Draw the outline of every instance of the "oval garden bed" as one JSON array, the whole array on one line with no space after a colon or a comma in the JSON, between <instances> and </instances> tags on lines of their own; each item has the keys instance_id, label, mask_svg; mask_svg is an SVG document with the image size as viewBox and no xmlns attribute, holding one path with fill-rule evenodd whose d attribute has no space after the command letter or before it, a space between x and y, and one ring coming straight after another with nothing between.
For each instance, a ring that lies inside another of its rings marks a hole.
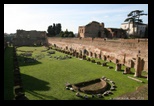
<instances>
[{"instance_id":1,"label":"oval garden bed","mask_svg":"<svg viewBox=\"0 0 154 106\"><path fill-rule=\"evenodd\" d=\"M108 84L105 80L101 79L96 79L94 80L93 80L82 82L75 84L72 85L73 89L76 91L78 91L89 94L97 94L105 92L108 85Z\"/></svg>"}]
</instances>

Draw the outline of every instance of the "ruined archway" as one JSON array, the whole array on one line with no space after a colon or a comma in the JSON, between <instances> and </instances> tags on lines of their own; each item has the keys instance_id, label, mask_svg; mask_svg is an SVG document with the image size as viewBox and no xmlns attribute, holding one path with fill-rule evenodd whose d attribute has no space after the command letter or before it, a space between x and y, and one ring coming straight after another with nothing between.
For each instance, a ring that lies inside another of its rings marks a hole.
<instances>
[{"instance_id":1,"label":"ruined archway","mask_svg":"<svg viewBox=\"0 0 154 106\"><path fill-rule=\"evenodd\" d=\"M94 58L97 58L97 54L95 52L94 54Z\"/></svg>"},{"instance_id":2,"label":"ruined archway","mask_svg":"<svg viewBox=\"0 0 154 106\"><path fill-rule=\"evenodd\" d=\"M87 50L86 55L89 56L89 51L88 52Z\"/></svg>"},{"instance_id":3,"label":"ruined archway","mask_svg":"<svg viewBox=\"0 0 154 106\"><path fill-rule=\"evenodd\" d=\"M101 54L98 54L98 58L101 59L102 55L101 57Z\"/></svg>"}]
</instances>

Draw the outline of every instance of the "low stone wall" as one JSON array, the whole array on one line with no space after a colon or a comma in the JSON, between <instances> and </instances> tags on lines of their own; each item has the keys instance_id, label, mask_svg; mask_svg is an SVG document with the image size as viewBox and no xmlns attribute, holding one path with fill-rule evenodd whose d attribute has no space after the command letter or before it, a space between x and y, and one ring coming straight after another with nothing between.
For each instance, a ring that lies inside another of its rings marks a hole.
<instances>
[{"instance_id":1,"label":"low stone wall","mask_svg":"<svg viewBox=\"0 0 154 106\"><path fill-rule=\"evenodd\" d=\"M101 79L94 79L96 80L85 81L87 82L82 82L75 84L72 85L72 86L74 89L75 90L83 92L89 94L97 94L105 92L106 89L108 84L107 83L107 82ZM99 86L102 86L98 89L93 89L95 90L90 89L86 89L85 87L90 85L95 83L100 83L101 85ZM83 88L84 86L84 90Z\"/></svg>"}]
</instances>

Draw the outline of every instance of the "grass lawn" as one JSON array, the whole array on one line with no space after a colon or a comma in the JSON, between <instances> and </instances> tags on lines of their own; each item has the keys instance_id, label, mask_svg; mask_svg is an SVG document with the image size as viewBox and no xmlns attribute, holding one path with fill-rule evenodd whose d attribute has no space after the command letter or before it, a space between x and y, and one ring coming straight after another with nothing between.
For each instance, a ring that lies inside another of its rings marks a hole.
<instances>
[{"instance_id":1,"label":"grass lawn","mask_svg":"<svg viewBox=\"0 0 154 106\"><path fill-rule=\"evenodd\" d=\"M128 78L127 76L132 76L132 78L134 74L130 74L124 75L123 76L122 71L115 71L115 64L113 63L108 63L109 66L113 66L114 68L113 69L109 69L106 67L89 62L85 60L81 60L77 58L74 57L70 59L60 60L55 59L54 56L63 56L67 55L56 51L55 50L55 54L48 55L47 51L41 52L42 50L46 50L46 48L44 47L21 47L17 48L17 50L18 55L19 54L18 58L19 62L21 75L24 88L27 97L31 100L82 100L82 98L76 96L74 91L66 90L64 85L68 82L71 84L77 83L94 79L103 77L104 76L110 79L115 82L115 84L117 87L115 91L114 90L112 95L106 96L103 98L93 98L96 99L107 100L111 98L114 98L123 94L130 92L135 91L137 87L148 83L148 81L144 78L137 78L143 81L145 83L141 83ZM39 57L35 63L24 63L23 58L20 54L24 51L33 51L31 56L28 58L34 58ZM132 72L134 72L134 69L132 69ZM52 56L52 58L49 57ZM103 62L103 60L100 61Z\"/></svg>"},{"instance_id":2,"label":"grass lawn","mask_svg":"<svg viewBox=\"0 0 154 106\"><path fill-rule=\"evenodd\" d=\"M13 83L14 85L13 81L14 83L13 78L14 78L13 75L13 48L11 47L7 47L4 52L4 100L13 100L14 95L13 92Z\"/></svg>"}]
</instances>

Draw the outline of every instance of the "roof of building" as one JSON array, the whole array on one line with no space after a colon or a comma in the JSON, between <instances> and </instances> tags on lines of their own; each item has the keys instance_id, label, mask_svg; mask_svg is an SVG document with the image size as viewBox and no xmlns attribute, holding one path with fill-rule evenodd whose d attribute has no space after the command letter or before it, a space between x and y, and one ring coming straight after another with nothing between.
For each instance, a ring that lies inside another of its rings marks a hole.
<instances>
[{"instance_id":1,"label":"roof of building","mask_svg":"<svg viewBox=\"0 0 154 106\"><path fill-rule=\"evenodd\" d=\"M80 28L91 25L92 23L96 23L100 25L101 26L103 26L104 23L102 23L104 22L100 23L96 21L91 21L93 22L89 22L87 25L83 26L85 25L81 26L78 27Z\"/></svg>"},{"instance_id":2,"label":"roof of building","mask_svg":"<svg viewBox=\"0 0 154 106\"><path fill-rule=\"evenodd\" d=\"M118 31L126 31L124 29L120 28L103 28L108 31L109 31L109 30L113 32Z\"/></svg>"},{"instance_id":3,"label":"roof of building","mask_svg":"<svg viewBox=\"0 0 154 106\"><path fill-rule=\"evenodd\" d=\"M117 30L124 30L121 28L105 28L107 29L111 29L112 31Z\"/></svg>"},{"instance_id":4,"label":"roof of building","mask_svg":"<svg viewBox=\"0 0 154 106\"><path fill-rule=\"evenodd\" d=\"M147 24L136 22L135 23L135 24L142 25L147 25ZM120 25L125 24L130 24L128 23L123 23Z\"/></svg>"},{"instance_id":5,"label":"roof of building","mask_svg":"<svg viewBox=\"0 0 154 106\"><path fill-rule=\"evenodd\" d=\"M95 23L100 24L100 23L96 21L93 21L84 26L88 26L92 24L93 23Z\"/></svg>"},{"instance_id":6,"label":"roof of building","mask_svg":"<svg viewBox=\"0 0 154 106\"><path fill-rule=\"evenodd\" d=\"M100 25L105 24L103 23L104 22L100 23L96 21L93 21L84 26L88 26L92 24L92 23L96 23Z\"/></svg>"}]
</instances>

